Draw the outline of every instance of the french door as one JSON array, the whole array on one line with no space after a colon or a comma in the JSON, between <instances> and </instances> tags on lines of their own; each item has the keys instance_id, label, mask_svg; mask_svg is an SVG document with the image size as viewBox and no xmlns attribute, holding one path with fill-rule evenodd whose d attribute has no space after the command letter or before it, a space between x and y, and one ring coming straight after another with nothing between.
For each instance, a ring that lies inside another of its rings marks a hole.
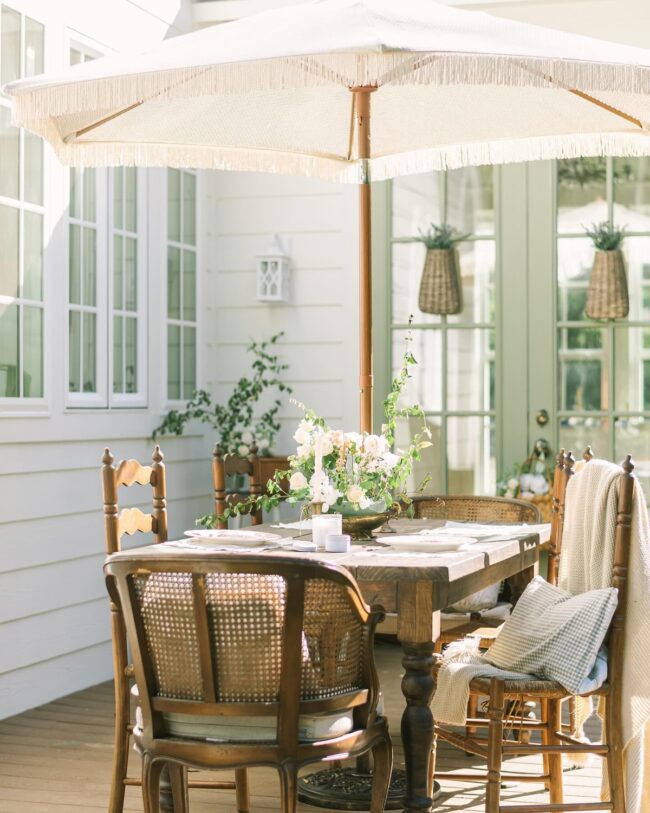
<instances>
[{"instance_id":1,"label":"french door","mask_svg":"<svg viewBox=\"0 0 650 813\"><path fill-rule=\"evenodd\" d=\"M384 393L404 351L407 335L418 364L406 397L423 405L433 441L409 486L414 489L430 473L429 492L495 494L497 479L525 458L537 438L544 437L555 451L560 445L579 453L590 443L597 455L617 460L629 451L634 455L641 481L650 481L650 162L646 159L586 159L464 169L398 179L376 190L375 247L375 272L389 281L376 293L377 357L390 360L379 367L377 391ZM627 319L608 322L589 320L583 312L594 249L583 228L606 219L626 228L625 248L631 309ZM417 294L426 250L417 237L433 223L448 222L466 236L458 245L464 294L463 311L447 317L421 313ZM405 443L415 424L403 424L398 444Z\"/></svg>"}]
</instances>

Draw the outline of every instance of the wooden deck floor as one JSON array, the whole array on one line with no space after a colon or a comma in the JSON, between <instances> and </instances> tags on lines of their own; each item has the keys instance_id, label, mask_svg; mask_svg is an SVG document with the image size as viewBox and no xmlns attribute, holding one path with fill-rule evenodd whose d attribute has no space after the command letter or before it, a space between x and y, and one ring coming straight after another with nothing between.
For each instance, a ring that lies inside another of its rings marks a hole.
<instances>
[{"instance_id":1,"label":"wooden deck floor","mask_svg":"<svg viewBox=\"0 0 650 813\"><path fill-rule=\"evenodd\" d=\"M106 811L112 747L112 684L106 683L64 698L12 718L0 722L0 813L64 813L98 813ZM395 761L398 766L402 761L399 727L402 699L399 685L401 673L401 653L398 647L380 643L378 647L378 663L396 751ZM484 787L479 784L446 783L437 808L438 813L483 813ZM598 797L600 766L596 765L565 772L565 801L596 801ZM278 779L272 770L256 769L251 772L251 811L278 811ZM192 791L191 808L194 813L226 813L234 810L232 791ZM480 761L443 745L439 750L439 770L470 770L481 767ZM505 800L525 804L545 799L537 785L521 784L505 790ZM538 770L536 758L526 757L508 760L508 771L534 772ZM138 788L128 788L125 810L143 811ZM137 770L137 756L133 754L132 770ZM301 813L318 809L301 805Z\"/></svg>"}]
</instances>

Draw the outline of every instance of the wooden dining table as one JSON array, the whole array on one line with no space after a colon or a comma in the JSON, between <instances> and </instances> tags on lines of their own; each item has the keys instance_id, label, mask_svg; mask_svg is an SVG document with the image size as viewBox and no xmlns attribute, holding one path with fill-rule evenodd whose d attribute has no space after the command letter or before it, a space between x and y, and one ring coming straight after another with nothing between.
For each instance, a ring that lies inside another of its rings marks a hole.
<instances>
[{"instance_id":1,"label":"wooden dining table","mask_svg":"<svg viewBox=\"0 0 650 813\"><path fill-rule=\"evenodd\" d=\"M345 568L355 577L368 604L382 604L387 613L395 613L397 617L397 637L402 647L404 674L401 686L405 701L401 722L401 734L405 761L406 789L404 808L407 813L428 813L433 807L430 761L433 739L433 718L430 706L435 686L432 672L434 645L440 633L440 614L443 609L496 582L508 580L515 600L535 574L541 546L548 540L549 526L514 526L511 533L503 533L503 525L498 528L499 539L478 541L461 550L440 552L406 551L390 548L390 535L355 544L346 553L310 552L286 550L265 550L262 555L279 555L333 562ZM397 534L412 534L444 525L443 520L399 519L390 522ZM254 530L276 533L282 536L309 540L309 534L296 529L261 525ZM177 543L170 542L137 550L157 558L178 552ZM197 553L210 547L196 544Z\"/></svg>"}]
</instances>

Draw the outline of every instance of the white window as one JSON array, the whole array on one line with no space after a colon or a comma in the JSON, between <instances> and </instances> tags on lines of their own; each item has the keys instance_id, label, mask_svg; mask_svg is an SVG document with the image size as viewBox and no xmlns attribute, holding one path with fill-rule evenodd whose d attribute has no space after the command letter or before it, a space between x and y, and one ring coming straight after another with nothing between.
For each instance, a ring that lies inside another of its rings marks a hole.
<instances>
[{"instance_id":1,"label":"white window","mask_svg":"<svg viewBox=\"0 0 650 813\"><path fill-rule=\"evenodd\" d=\"M167 396L169 401L190 399L197 385L197 284L196 219L196 174L183 170L169 169L167 173L167 211L168 215L167 244Z\"/></svg>"},{"instance_id":2,"label":"white window","mask_svg":"<svg viewBox=\"0 0 650 813\"><path fill-rule=\"evenodd\" d=\"M146 217L144 171L131 167L120 167L112 169L109 182L109 196L111 200L109 253L110 283L109 287L110 297L109 344L112 349L111 374L111 405L116 406L146 406L146 302L147 298L145 241L142 232Z\"/></svg>"},{"instance_id":3,"label":"white window","mask_svg":"<svg viewBox=\"0 0 650 813\"><path fill-rule=\"evenodd\" d=\"M147 357L146 336L147 269L144 239L146 176L142 170L121 167L110 170L73 168L70 172L68 280L68 405L75 407L97 407L146 406ZM97 58L80 47L74 46L70 50L70 64L76 64Z\"/></svg>"},{"instance_id":4,"label":"white window","mask_svg":"<svg viewBox=\"0 0 650 813\"><path fill-rule=\"evenodd\" d=\"M0 97L0 238L2 249L0 260L0 401L3 407L29 399L42 399L44 395L43 344L44 308L43 283L43 221L44 217L43 164L43 146L40 138L10 125L10 105L7 98ZM3 5L0 12L0 84L42 72L44 55L44 25Z\"/></svg>"}]
</instances>

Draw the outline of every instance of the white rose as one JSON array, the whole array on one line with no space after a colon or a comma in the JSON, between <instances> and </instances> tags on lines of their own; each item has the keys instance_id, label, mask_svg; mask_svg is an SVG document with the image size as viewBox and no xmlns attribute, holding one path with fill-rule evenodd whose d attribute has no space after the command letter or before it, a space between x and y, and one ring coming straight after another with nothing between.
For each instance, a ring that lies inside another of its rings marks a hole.
<instances>
[{"instance_id":1,"label":"white rose","mask_svg":"<svg viewBox=\"0 0 650 813\"><path fill-rule=\"evenodd\" d=\"M531 477L530 485L530 489L536 494L544 494L548 492L549 488L548 484L544 475L540 474Z\"/></svg>"},{"instance_id":2,"label":"white rose","mask_svg":"<svg viewBox=\"0 0 650 813\"><path fill-rule=\"evenodd\" d=\"M326 433L321 436L320 447L322 455L326 456L332 453L334 446L330 433Z\"/></svg>"},{"instance_id":3,"label":"white rose","mask_svg":"<svg viewBox=\"0 0 650 813\"><path fill-rule=\"evenodd\" d=\"M243 443L249 445L253 443L254 439L252 432L248 431L246 431L242 433L242 439Z\"/></svg>"},{"instance_id":4,"label":"white rose","mask_svg":"<svg viewBox=\"0 0 650 813\"><path fill-rule=\"evenodd\" d=\"M382 454L382 459L386 467L389 471L393 469L401 459L400 456L393 453L389 451L387 451Z\"/></svg>"},{"instance_id":5,"label":"white rose","mask_svg":"<svg viewBox=\"0 0 650 813\"><path fill-rule=\"evenodd\" d=\"M387 449L387 444L385 438L382 436L372 435L366 436L363 442L363 448L366 453L376 456L382 455Z\"/></svg>"},{"instance_id":6,"label":"white rose","mask_svg":"<svg viewBox=\"0 0 650 813\"><path fill-rule=\"evenodd\" d=\"M296 491L304 489L308 486L308 482L306 478L302 472L296 471L291 476L289 481L289 485L290 489Z\"/></svg>"},{"instance_id":7,"label":"white rose","mask_svg":"<svg viewBox=\"0 0 650 813\"><path fill-rule=\"evenodd\" d=\"M359 503L365 496L362 488L358 485L353 485L348 488L346 495L346 498L352 503Z\"/></svg>"},{"instance_id":8,"label":"white rose","mask_svg":"<svg viewBox=\"0 0 650 813\"><path fill-rule=\"evenodd\" d=\"M519 486L519 482L516 478L512 478L508 481L507 486L509 491L515 492Z\"/></svg>"},{"instance_id":9,"label":"white rose","mask_svg":"<svg viewBox=\"0 0 650 813\"><path fill-rule=\"evenodd\" d=\"M311 449L309 445L299 445L297 449L297 457L301 459L305 459L309 457L311 453Z\"/></svg>"},{"instance_id":10,"label":"white rose","mask_svg":"<svg viewBox=\"0 0 650 813\"><path fill-rule=\"evenodd\" d=\"M355 444L358 449L362 448L363 441L363 437L359 433L353 432L345 433L345 438L350 442Z\"/></svg>"},{"instance_id":11,"label":"white rose","mask_svg":"<svg viewBox=\"0 0 650 813\"><path fill-rule=\"evenodd\" d=\"M249 448L246 444L242 444L238 446L237 451L238 454L243 457L247 456L249 453Z\"/></svg>"},{"instance_id":12,"label":"white rose","mask_svg":"<svg viewBox=\"0 0 650 813\"><path fill-rule=\"evenodd\" d=\"M532 491L531 481L533 476L529 474L522 474L520 477L520 484L522 492L528 492Z\"/></svg>"},{"instance_id":13,"label":"white rose","mask_svg":"<svg viewBox=\"0 0 650 813\"><path fill-rule=\"evenodd\" d=\"M341 494L335 487L330 484L329 486L324 489L323 495L325 502L329 504L330 506L335 504L338 499L340 498Z\"/></svg>"},{"instance_id":14,"label":"white rose","mask_svg":"<svg viewBox=\"0 0 650 813\"><path fill-rule=\"evenodd\" d=\"M307 445L310 443L311 437L310 433L304 429L299 427L294 434L293 438L298 444L303 445Z\"/></svg>"},{"instance_id":15,"label":"white rose","mask_svg":"<svg viewBox=\"0 0 650 813\"><path fill-rule=\"evenodd\" d=\"M331 430L329 434L332 442L335 447L340 447L344 445L346 437L344 432L340 430Z\"/></svg>"}]
</instances>

